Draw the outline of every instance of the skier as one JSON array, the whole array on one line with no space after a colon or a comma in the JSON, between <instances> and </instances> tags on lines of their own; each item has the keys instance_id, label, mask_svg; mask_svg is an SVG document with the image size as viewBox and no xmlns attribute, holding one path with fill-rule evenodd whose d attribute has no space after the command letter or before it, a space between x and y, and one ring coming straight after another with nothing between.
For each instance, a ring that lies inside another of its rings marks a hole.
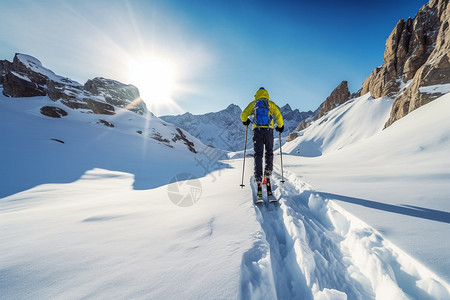
<instances>
[{"instance_id":1,"label":"skier","mask_svg":"<svg viewBox=\"0 0 450 300\"><path fill-rule=\"evenodd\" d=\"M276 129L280 134L284 131L283 118L279 109L275 103L269 100L269 94L265 88L261 87L254 95L254 101L250 102L241 114L241 119L244 125L247 126L251 123L249 116L253 115L253 133L254 155L254 175L257 186L257 202L262 202L262 184L265 183L267 188L267 194L270 200L277 201L272 198L272 192L270 182L270 177L273 167L273 146L274 138L273 131L275 118L277 125ZM262 161L264 149L265 147L265 154L264 183L262 179L263 173Z\"/></svg>"}]
</instances>

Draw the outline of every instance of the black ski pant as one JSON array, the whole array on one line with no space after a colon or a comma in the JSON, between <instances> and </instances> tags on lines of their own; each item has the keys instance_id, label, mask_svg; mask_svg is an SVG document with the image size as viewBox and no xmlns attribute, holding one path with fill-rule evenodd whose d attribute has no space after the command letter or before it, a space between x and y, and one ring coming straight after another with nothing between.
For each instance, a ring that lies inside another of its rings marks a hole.
<instances>
[{"instance_id":1,"label":"black ski pant","mask_svg":"<svg viewBox=\"0 0 450 300\"><path fill-rule=\"evenodd\" d=\"M270 176L272 172L273 166L273 143L274 139L273 134L273 129L269 128L261 128L257 127L253 129L254 158L254 171L255 179L258 183L262 181L263 169L262 163L264 150L265 148L265 161L264 176Z\"/></svg>"}]
</instances>

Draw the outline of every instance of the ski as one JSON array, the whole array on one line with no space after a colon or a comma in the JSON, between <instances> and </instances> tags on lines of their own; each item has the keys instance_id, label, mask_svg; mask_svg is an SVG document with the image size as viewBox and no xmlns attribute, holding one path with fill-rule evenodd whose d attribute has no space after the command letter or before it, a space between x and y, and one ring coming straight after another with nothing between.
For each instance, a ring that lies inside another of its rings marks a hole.
<instances>
[{"instance_id":1,"label":"ski","mask_svg":"<svg viewBox=\"0 0 450 300\"><path fill-rule=\"evenodd\" d=\"M262 187L261 183L257 183L257 190L256 203L259 204L257 203L262 203L264 202L262 192Z\"/></svg>"},{"instance_id":2,"label":"ski","mask_svg":"<svg viewBox=\"0 0 450 300\"><path fill-rule=\"evenodd\" d=\"M273 195L270 180L270 178L266 178L265 176L264 182L265 181L267 193L267 197L269 201L269 203L278 202L278 201Z\"/></svg>"},{"instance_id":3,"label":"ski","mask_svg":"<svg viewBox=\"0 0 450 300\"><path fill-rule=\"evenodd\" d=\"M274 198L276 197L271 196L269 198L268 196L269 203L278 203L278 199Z\"/></svg>"}]
</instances>

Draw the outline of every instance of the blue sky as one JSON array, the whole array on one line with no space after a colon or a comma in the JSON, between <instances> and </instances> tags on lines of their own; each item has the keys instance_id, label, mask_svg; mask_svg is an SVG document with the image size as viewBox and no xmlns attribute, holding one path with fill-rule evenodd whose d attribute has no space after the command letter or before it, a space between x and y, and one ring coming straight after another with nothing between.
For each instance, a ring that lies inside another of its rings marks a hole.
<instances>
[{"instance_id":1,"label":"blue sky","mask_svg":"<svg viewBox=\"0 0 450 300\"><path fill-rule=\"evenodd\" d=\"M171 0L149 1L114 0L106 1L63 1L51 0L38 1L2 0L0 7L0 59L12 60L15 52L25 53L36 57L47 67L58 73L83 83L92 77L101 76L129 83L128 69L131 60L137 57L157 56L171 62L176 71L176 87L172 93L173 105L152 107L156 114L191 112L197 114L220 110L233 103L243 107L251 100L255 91L261 86L265 86L274 101L280 106L287 103L301 111L314 110L342 80L348 80L351 92L358 90L364 80L375 67L382 64L386 39L400 18L413 17L426 1L411 0L381 1L239 1Z\"/></svg>"}]
</instances>

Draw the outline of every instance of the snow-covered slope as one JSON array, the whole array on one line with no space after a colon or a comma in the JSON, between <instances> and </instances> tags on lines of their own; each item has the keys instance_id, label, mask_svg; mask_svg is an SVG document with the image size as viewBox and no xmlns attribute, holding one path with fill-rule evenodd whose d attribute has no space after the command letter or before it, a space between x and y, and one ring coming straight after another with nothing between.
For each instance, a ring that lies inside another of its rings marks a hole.
<instances>
[{"instance_id":1,"label":"snow-covered slope","mask_svg":"<svg viewBox=\"0 0 450 300\"><path fill-rule=\"evenodd\" d=\"M203 152L207 149L205 145L185 131L163 121L149 113L144 116L116 107L116 115L104 115L87 113L83 110L70 109L58 102L54 102L45 96L25 98L8 98L2 95L0 90L0 130L2 134L1 153L1 169L0 196L4 196L24 190L42 183L53 182L71 182L77 180L88 170L95 168L103 168L135 174L135 188L142 189L167 184L171 178L168 174L159 174L161 168L173 170L172 175L177 174L176 170L183 171L192 170L189 172L198 176L206 174L206 170L202 171L196 158L201 159ZM60 118L53 118L41 114L43 107L58 107L69 114ZM169 164L168 160L174 162Z\"/></svg>"},{"instance_id":2,"label":"snow-covered slope","mask_svg":"<svg viewBox=\"0 0 450 300\"><path fill-rule=\"evenodd\" d=\"M450 93L418 109L399 120L385 130L381 130L383 120L378 123L379 131L374 131L374 126L370 122L365 123L354 114L355 119L345 120L361 133L366 132L371 133L369 137L353 144L348 143L340 150L331 143L326 144L326 154L318 157L285 156L284 160L288 170L292 171L310 184L326 198L330 198L347 210L372 226L401 248L423 263L431 268L446 280L450 280L450 266L448 258L450 251L450 245L444 237L450 236L450 187L449 183L450 165L450 120L447 113L450 109ZM313 125L310 130L318 132L321 126L329 129L321 134L322 137L339 137L338 140L346 142L351 138L350 134L339 134L340 127L325 122L321 125ZM329 113L329 123L338 117L337 112L345 113L344 108L356 105L356 101ZM291 152L302 151L301 147L305 147L305 139L313 137L305 129L305 135ZM360 98L358 102L363 103L383 99L367 100ZM340 120L350 117L350 109Z\"/></svg>"},{"instance_id":3,"label":"snow-covered slope","mask_svg":"<svg viewBox=\"0 0 450 300\"><path fill-rule=\"evenodd\" d=\"M337 196L316 191L292 172L285 169L284 175L287 182L281 186L280 168L276 166L273 178L274 192L280 203L255 206L251 162L246 164L243 190L239 188L242 164L242 159L217 162L215 152L184 132L185 137L194 144L197 154L191 153L189 144L175 127L149 115L144 117L120 108L111 116L84 113L79 110L68 110L68 115L61 118L50 118L40 113L40 107L49 103L64 108L46 97L20 98L13 99L0 97L0 129L4 138L0 146L1 190L6 197L0 199L0 294L2 299L82 298L213 299L449 299L449 287L444 281L383 237L389 231L377 231L341 207ZM302 157L288 156L287 169L303 164ZM192 206L184 205L183 199L190 199ZM327 172L327 165L322 165L322 171Z\"/></svg>"},{"instance_id":4,"label":"snow-covered slope","mask_svg":"<svg viewBox=\"0 0 450 300\"><path fill-rule=\"evenodd\" d=\"M283 150L288 153L302 156L313 157L339 150L349 145L356 143L369 137L382 130L385 123L389 117L389 113L392 105L392 99L384 98L373 99L369 93L360 97L350 100L331 111L314 122L307 128L299 133L300 136L294 140L285 144Z\"/></svg>"}]
</instances>

